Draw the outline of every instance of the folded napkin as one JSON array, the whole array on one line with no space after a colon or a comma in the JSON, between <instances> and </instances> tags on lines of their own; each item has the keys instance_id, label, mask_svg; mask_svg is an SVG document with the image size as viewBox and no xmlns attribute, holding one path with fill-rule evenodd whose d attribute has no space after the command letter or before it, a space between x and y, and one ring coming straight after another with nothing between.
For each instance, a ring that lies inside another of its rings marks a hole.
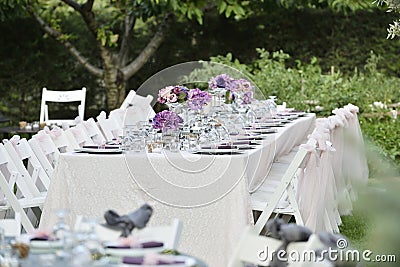
<instances>
[{"instance_id":1,"label":"folded napkin","mask_svg":"<svg viewBox=\"0 0 400 267\"><path fill-rule=\"evenodd\" d=\"M57 239L52 233L51 231L38 231L40 230L36 231L31 235L29 235L29 240L32 241L56 241Z\"/></svg>"},{"instance_id":2,"label":"folded napkin","mask_svg":"<svg viewBox=\"0 0 400 267\"><path fill-rule=\"evenodd\" d=\"M112 210L106 211L104 215L107 225L107 226L116 227L122 230L121 237L128 237L134 228L142 229L146 226L152 214L153 210L151 206L146 203L139 208L133 212L126 215L121 216L116 212Z\"/></svg>"},{"instance_id":3,"label":"folded napkin","mask_svg":"<svg viewBox=\"0 0 400 267\"><path fill-rule=\"evenodd\" d=\"M120 147L117 145L107 145L103 146L93 145L86 145L84 146L83 147L83 148L90 149L115 149Z\"/></svg>"},{"instance_id":4,"label":"folded napkin","mask_svg":"<svg viewBox=\"0 0 400 267\"><path fill-rule=\"evenodd\" d=\"M168 265L179 264L183 264L186 262L182 260L173 255L150 254L148 254L144 255L146 256L138 257L123 257L123 263L126 264L147 265Z\"/></svg>"},{"instance_id":5,"label":"folded napkin","mask_svg":"<svg viewBox=\"0 0 400 267\"><path fill-rule=\"evenodd\" d=\"M251 141L248 141L244 140L242 141L235 141L231 142L233 146L234 145L250 145L251 143ZM224 144L220 144L223 145L230 145L227 143L222 143Z\"/></svg>"},{"instance_id":6,"label":"folded napkin","mask_svg":"<svg viewBox=\"0 0 400 267\"><path fill-rule=\"evenodd\" d=\"M120 243L122 244L114 244L106 245L106 248L118 249L122 249L141 248L154 248L163 247L165 243L153 241L147 241L149 242L145 242L128 244Z\"/></svg>"},{"instance_id":7,"label":"folded napkin","mask_svg":"<svg viewBox=\"0 0 400 267\"><path fill-rule=\"evenodd\" d=\"M224 145L208 146L204 146L200 148L204 149L237 149L237 147L233 145L230 145L226 144L228 145Z\"/></svg>"}]
</instances>

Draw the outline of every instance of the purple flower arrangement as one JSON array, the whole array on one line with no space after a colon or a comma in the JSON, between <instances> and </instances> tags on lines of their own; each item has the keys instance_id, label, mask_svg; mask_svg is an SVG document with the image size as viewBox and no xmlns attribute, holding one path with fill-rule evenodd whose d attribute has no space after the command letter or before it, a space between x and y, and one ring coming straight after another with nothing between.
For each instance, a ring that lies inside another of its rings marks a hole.
<instances>
[{"instance_id":1,"label":"purple flower arrangement","mask_svg":"<svg viewBox=\"0 0 400 267\"><path fill-rule=\"evenodd\" d=\"M244 79L238 79L231 82L230 90L235 93L236 92L241 92L245 93L252 92L253 88L251 84L248 80Z\"/></svg>"},{"instance_id":2,"label":"purple flower arrangement","mask_svg":"<svg viewBox=\"0 0 400 267\"><path fill-rule=\"evenodd\" d=\"M208 83L210 89L218 89L223 88L227 90L227 94L226 101L230 102L235 99L240 95L242 100L242 104L250 104L253 97L253 86L248 80L244 79L235 79L230 76L226 74L221 74L211 78Z\"/></svg>"},{"instance_id":3,"label":"purple flower arrangement","mask_svg":"<svg viewBox=\"0 0 400 267\"><path fill-rule=\"evenodd\" d=\"M168 86L163 88L159 90L158 95L158 99L156 100L160 103L164 104L181 103L186 101L188 97L188 91L189 91L186 87L177 85L175 86Z\"/></svg>"},{"instance_id":4,"label":"purple flower arrangement","mask_svg":"<svg viewBox=\"0 0 400 267\"><path fill-rule=\"evenodd\" d=\"M161 129L159 130L168 129L177 130L179 127L179 123L183 122L183 119L176 113L172 111L166 110L165 110L156 114L152 122L152 127L155 129Z\"/></svg>"},{"instance_id":5,"label":"purple flower arrangement","mask_svg":"<svg viewBox=\"0 0 400 267\"><path fill-rule=\"evenodd\" d=\"M187 103L189 107L193 110L202 110L204 106L205 105L211 101L211 96L208 92L200 90L201 89L196 88L195 89L191 89L188 93L188 99Z\"/></svg>"},{"instance_id":6,"label":"purple flower arrangement","mask_svg":"<svg viewBox=\"0 0 400 267\"><path fill-rule=\"evenodd\" d=\"M210 89L216 89L225 88L226 90L230 90L231 84L234 80L232 77L226 74L221 74L211 78L208 83Z\"/></svg>"},{"instance_id":7,"label":"purple flower arrangement","mask_svg":"<svg viewBox=\"0 0 400 267\"><path fill-rule=\"evenodd\" d=\"M242 104L247 105L247 104L251 104L251 102L253 98L253 93L252 91L250 92L246 92L243 96L242 100Z\"/></svg>"}]
</instances>

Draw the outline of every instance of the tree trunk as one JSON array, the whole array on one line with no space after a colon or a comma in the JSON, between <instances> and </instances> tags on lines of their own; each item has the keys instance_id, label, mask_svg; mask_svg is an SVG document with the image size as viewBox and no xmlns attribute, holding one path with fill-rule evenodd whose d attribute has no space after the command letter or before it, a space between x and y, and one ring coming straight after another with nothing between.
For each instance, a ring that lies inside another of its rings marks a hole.
<instances>
[{"instance_id":1,"label":"tree trunk","mask_svg":"<svg viewBox=\"0 0 400 267\"><path fill-rule=\"evenodd\" d=\"M107 107L108 111L119 108L125 98L125 94L126 84L125 82L121 83L119 83L105 76L104 80L106 89L107 103Z\"/></svg>"},{"instance_id":2,"label":"tree trunk","mask_svg":"<svg viewBox=\"0 0 400 267\"><path fill-rule=\"evenodd\" d=\"M104 48L101 48L101 54L103 62L104 74L103 78L105 87L106 88L107 106L108 111L119 108L123 101L125 97L126 82L124 78L123 74L119 69L117 64L114 59L114 55L110 52Z\"/></svg>"}]
</instances>

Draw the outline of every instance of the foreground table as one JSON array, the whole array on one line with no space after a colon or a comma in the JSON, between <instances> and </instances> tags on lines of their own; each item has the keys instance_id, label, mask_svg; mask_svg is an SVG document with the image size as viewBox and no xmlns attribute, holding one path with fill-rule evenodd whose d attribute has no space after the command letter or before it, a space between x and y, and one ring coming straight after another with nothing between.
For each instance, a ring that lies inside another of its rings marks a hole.
<instances>
[{"instance_id":1,"label":"foreground table","mask_svg":"<svg viewBox=\"0 0 400 267\"><path fill-rule=\"evenodd\" d=\"M301 143L314 126L315 114L310 114L279 128L277 133L268 135L259 146L242 154L234 155L196 155L185 152L160 154L154 153L132 153L120 155L93 155L77 153L67 153L61 155L51 183L41 219L40 228L51 227L56 221L54 210L58 208L68 208L71 212L67 221L73 223L76 215L95 216L101 218L106 210L113 209L122 215L131 212L145 202L150 203L155 209L149 225L169 224L174 217L183 221L183 229L179 250L205 260L209 266L226 266L239 237L245 226L253 222L250 204L250 192L255 191L267 175L273 160L279 156L290 151L292 147Z\"/></svg>"}]
</instances>

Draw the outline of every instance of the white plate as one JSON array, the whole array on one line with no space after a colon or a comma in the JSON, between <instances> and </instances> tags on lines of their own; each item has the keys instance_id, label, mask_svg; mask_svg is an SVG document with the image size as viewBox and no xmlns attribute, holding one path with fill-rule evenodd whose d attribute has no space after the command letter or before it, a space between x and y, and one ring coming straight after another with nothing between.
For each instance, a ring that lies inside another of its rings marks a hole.
<instances>
[{"instance_id":1,"label":"white plate","mask_svg":"<svg viewBox=\"0 0 400 267\"><path fill-rule=\"evenodd\" d=\"M130 267L134 266L147 267L159 267L163 266L170 267L190 267L195 266L196 262L196 260L190 257L184 256L176 256L173 258L177 261L184 261L184 263L175 264L161 265L147 265L129 264L124 264L124 263L119 266L123 267Z\"/></svg>"},{"instance_id":2,"label":"white plate","mask_svg":"<svg viewBox=\"0 0 400 267\"><path fill-rule=\"evenodd\" d=\"M32 240L34 241L30 241L30 247L34 249L51 249L62 248L63 245L61 240L51 241L36 241Z\"/></svg>"},{"instance_id":3,"label":"white plate","mask_svg":"<svg viewBox=\"0 0 400 267\"><path fill-rule=\"evenodd\" d=\"M136 256L142 256L147 253L152 252L150 253L155 253L163 251L165 249L163 245L162 247L148 248L130 248L126 249L114 248L105 248L105 253L112 256L122 257L127 256L135 257Z\"/></svg>"},{"instance_id":4,"label":"white plate","mask_svg":"<svg viewBox=\"0 0 400 267\"><path fill-rule=\"evenodd\" d=\"M98 148L78 148L80 149L75 149L75 151L80 152L88 153L93 154L115 154L122 153L122 150L118 148L97 149Z\"/></svg>"}]
</instances>

